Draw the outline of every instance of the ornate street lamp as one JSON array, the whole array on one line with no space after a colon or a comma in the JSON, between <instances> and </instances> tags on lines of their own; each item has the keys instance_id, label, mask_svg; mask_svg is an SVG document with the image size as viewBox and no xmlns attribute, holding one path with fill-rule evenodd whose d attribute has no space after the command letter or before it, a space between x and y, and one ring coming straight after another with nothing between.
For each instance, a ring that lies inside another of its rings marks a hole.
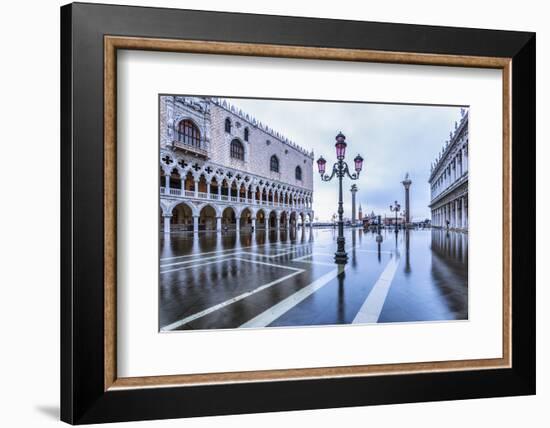
<instances>
[{"instance_id":1,"label":"ornate street lamp","mask_svg":"<svg viewBox=\"0 0 550 428\"><path fill-rule=\"evenodd\" d=\"M400 210L400 203L399 205L397 201L394 202L395 205L390 205L390 211L395 212L395 231L396 235L398 233L398 229L397 227L398 223L397 221L398 217L398 213Z\"/></svg>"},{"instance_id":2,"label":"ornate street lamp","mask_svg":"<svg viewBox=\"0 0 550 428\"><path fill-rule=\"evenodd\" d=\"M357 155L354 160L355 173L350 174L348 165L344 161L347 144L345 140L345 136L340 131L336 138L336 145L335 143L337 161L333 166L332 172L330 176L325 174L326 168L326 160L321 156L317 161L318 168L322 181L330 181L336 176L339 180L338 222L337 250L335 253L335 263L342 265L347 263L348 257L345 248L343 213L343 204L342 181L346 175L352 180L357 180L362 169L363 159L360 155Z\"/></svg>"}]
</instances>

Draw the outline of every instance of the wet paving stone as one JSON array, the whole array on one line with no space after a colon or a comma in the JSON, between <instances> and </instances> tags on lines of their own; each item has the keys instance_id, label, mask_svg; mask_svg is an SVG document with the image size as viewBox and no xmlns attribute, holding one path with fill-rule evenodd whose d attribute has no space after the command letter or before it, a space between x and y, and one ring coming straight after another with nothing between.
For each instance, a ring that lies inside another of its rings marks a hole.
<instances>
[{"instance_id":1,"label":"wet paving stone","mask_svg":"<svg viewBox=\"0 0 550 428\"><path fill-rule=\"evenodd\" d=\"M160 238L160 253L159 326L161 331L277 327L347 324L357 322L406 322L468 320L468 234L438 230L382 231L382 244L376 243L376 233L346 228L345 233L349 261L343 270L334 263L333 256L336 246L336 231L332 229L306 229L288 231L258 230L254 233L174 233Z\"/></svg>"}]
</instances>

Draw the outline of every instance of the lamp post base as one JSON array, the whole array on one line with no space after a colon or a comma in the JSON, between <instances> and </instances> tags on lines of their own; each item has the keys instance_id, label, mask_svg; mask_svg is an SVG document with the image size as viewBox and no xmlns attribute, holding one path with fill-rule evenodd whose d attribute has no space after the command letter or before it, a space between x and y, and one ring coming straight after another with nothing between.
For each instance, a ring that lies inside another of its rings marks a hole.
<instances>
[{"instance_id":1,"label":"lamp post base","mask_svg":"<svg viewBox=\"0 0 550 428\"><path fill-rule=\"evenodd\" d=\"M348 260L348 256L346 252L344 250L343 252L337 251L335 254L334 259L335 263L340 265L344 265L347 264Z\"/></svg>"}]
</instances>

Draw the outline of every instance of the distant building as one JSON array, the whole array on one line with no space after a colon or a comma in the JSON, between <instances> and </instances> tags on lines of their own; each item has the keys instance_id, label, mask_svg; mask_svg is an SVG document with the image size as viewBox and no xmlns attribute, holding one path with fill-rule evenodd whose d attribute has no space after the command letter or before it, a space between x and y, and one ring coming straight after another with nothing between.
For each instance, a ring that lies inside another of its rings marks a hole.
<instances>
[{"instance_id":1,"label":"distant building","mask_svg":"<svg viewBox=\"0 0 550 428\"><path fill-rule=\"evenodd\" d=\"M176 231L187 231L265 228L289 228L301 224L311 223L313 219L313 153L301 147L254 118L230 105L227 101L209 97L160 96L160 226L165 232Z\"/></svg>"},{"instance_id":2,"label":"distant building","mask_svg":"<svg viewBox=\"0 0 550 428\"><path fill-rule=\"evenodd\" d=\"M398 225L404 225L405 223L405 221L403 217L402 216L398 216L397 219L397 221L395 217L387 217L383 220L383 224L386 226L393 226L397 224Z\"/></svg>"},{"instance_id":3,"label":"distant building","mask_svg":"<svg viewBox=\"0 0 550 428\"><path fill-rule=\"evenodd\" d=\"M452 229L464 231L468 231L468 110L462 108L460 123L455 122L455 128L450 134L450 138L446 143L432 166L429 181L431 188L431 223L432 227L444 228L448 227Z\"/></svg>"},{"instance_id":4,"label":"distant building","mask_svg":"<svg viewBox=\"0 0 550 428\"><path fill-rule=\"evenodd\" d=\"M358 217L359 221L362 221L363 217L362 208L361 203L359 207Z\"/></svg>"},{"instance_id":5,"label":"distant building","mask_svg":"<svg viewBox=\"0 0 550 428\"><path fill-rule=\"evenodd\" d=\"M372 211L371 214L368 215L363 217L362 220L363 227L367 227L378 224L378 216L375 215L374 211Z\"/></svg>"}]
</instances>

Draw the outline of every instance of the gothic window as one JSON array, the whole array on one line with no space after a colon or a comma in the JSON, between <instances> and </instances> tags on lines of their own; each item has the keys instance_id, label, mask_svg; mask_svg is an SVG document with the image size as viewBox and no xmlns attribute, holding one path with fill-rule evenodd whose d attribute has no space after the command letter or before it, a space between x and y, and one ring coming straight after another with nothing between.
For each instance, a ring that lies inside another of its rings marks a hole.
<instances>
[{"instance_id":1,"label":"gothic window","mask_svg":"<svg viewBox=\"0 0 550 428\"><path fill-rule=\"evenodd\" d=\"M279 172L279 161L277 157L278 156L272 155L270 161L270 170L274 172Z\"/></svg>"},{"instance_id":2,"label":"gothic window","mask_svg":"<svg viewBox=\"0 0 550 428\"><path fill-rule=\"evenodd\" d=\"M225 121L225 132L230 133L231 131L231 120L228 118L226 118Z\"/></svg>"},{"instance_id":3,"label":"gothic window","mask_svg":"<svg viewBox=\"0 0 550 428\"><path fill-rule=\"evenodd\" d=\"M296 180L302 180L302 170L300 166L296 166L295 172L295 176Z\"/></svg>"},{"instance_id":4,"label":"gothic window","mask_svg":"<svg viewBox=\"0 0 550 428\"><path fill-rule=\"evenodd\" d=\"M249 140L249 130L250 129L246 128L244 130L244 140L247 141Z\"/></svg>"},{"instance_id":5,"label":"gothic window","mask_svg":"<svg viewBox=\"0 0 550 428\"><path fill-rule=\"evenodd\" d=\"M195 147L200 147L200 132L198 128L194 124L191 120L185 120L179 121L178 125L177 134L178 141Z\"/></svg>"},{"instance_id":6,"label":"gothic window","mask_svg":"<svg viewBox=\"0 0 550 428\"><path fill-rule=\"evenodd\" d=\"M239 140L235 139L231 141L230 150L230 154L231 158L232 158L244 161L244 148L242 144Z\"/></svg>"}]
</instances>

